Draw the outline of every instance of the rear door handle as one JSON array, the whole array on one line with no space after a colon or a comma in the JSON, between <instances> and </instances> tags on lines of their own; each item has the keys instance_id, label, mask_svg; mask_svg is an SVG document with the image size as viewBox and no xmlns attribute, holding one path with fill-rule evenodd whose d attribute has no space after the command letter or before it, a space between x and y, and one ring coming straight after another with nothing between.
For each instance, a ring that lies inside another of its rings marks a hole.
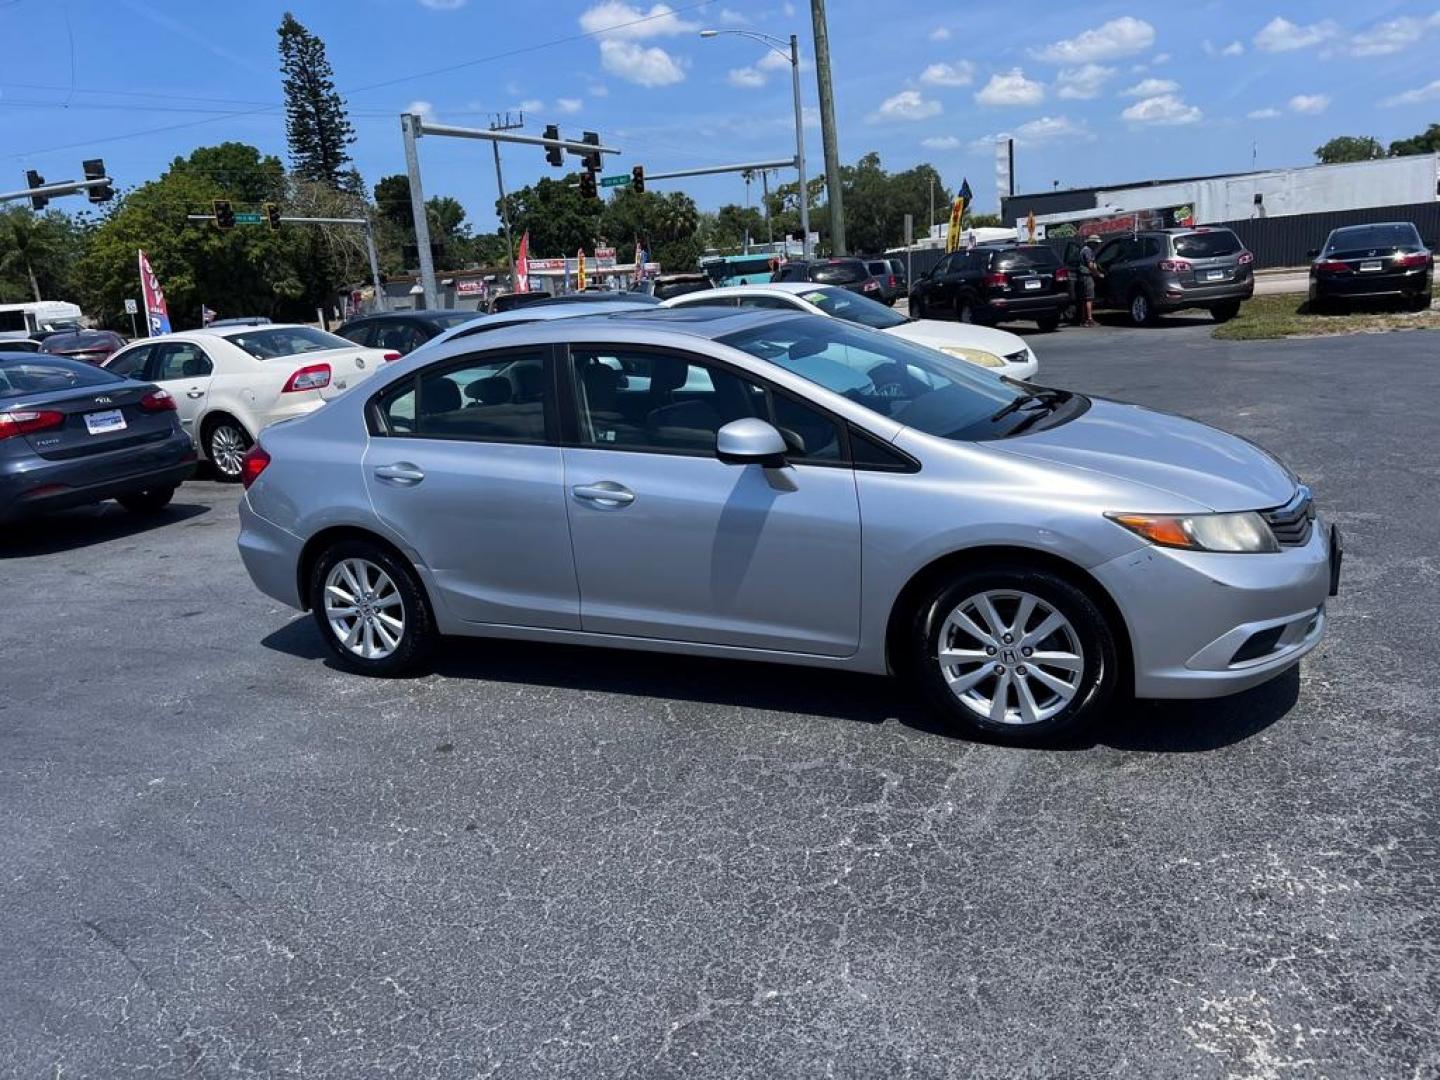
<instances>
[{"instance_id":1,"label":"rear door handle","mask_svg":"<svg viewBox=\"0 0 1440 1080\"><path fill-rule=\"evenodd\" d=\"M594 484L572 487L572 494L578 499L603 506L616 507L628 506L635 501L635 494L617 482L603 481Z\"/></svg>"},{"instance_id":2,"label":"rear door handle","mask_svg":"<svg viewBox=\"0 0 1440 1080\"><path fill-rule=\"evenodd\" d=\"M411 463L402 462L375 468L374 473L377 479L393 483L402 486L413 486L424 480L425 476L423 471Z\"/></svg>"}]
</instances>

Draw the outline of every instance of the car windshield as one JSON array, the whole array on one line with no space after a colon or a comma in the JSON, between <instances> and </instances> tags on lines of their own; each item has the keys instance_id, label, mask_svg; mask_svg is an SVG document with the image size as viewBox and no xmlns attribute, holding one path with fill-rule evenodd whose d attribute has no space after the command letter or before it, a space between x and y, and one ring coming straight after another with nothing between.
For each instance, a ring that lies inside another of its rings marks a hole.
<instances>
[{"instance_id":1,"label":"car windshield","mask_svg":"<svg viewBox=\"0 0 1440 1080\"><path fill-rule=\"evenodd\" d=\"M1420 238L1414 226L1408 223L1398 223L1345 228L1334 230L1326 247L1330 251L1365 248L1384 248L1410 246L1420 247Z\"/></svg>"},{"instance_id":2,"label":"car windshield","mask_svg":"<svg viewBox=\"0 0 1440 1080\"><path fill-rule=\"evenodd\" d=\"M124 381L120 376L90 364L58 358L44 360L38 356L0 362L0 399L32 394L110 385Z\"/></svg>"},{"instance_id":3,"label":"car windshield","mask_svg":"<svg viewBox=\"0 0 1440 1080\"><path fill-rule=\"evenodd\" d=\"M959 440L995 437L1001 412L1029 395L1022 385L1007 382L968 363L889 335L834 319L799 314L731 334L719 340L854 401L880 415L932 435Z\"/></svg>"},{"instance_id":4,"label":"car windshield","mask_svg":"<svg viewBox=\"0 0 1440 1080\"><path fill-rule=\"evenodd\" d=\"M1174 251L1176 255L1192 258L1218 257L1237 253L1243 248L1238 238L1228 230L1217 230L1178 235L1174 239Z\"/></svg>"},{"instance_id":5,"label":"car windshield","mask_svg":"<svg viewBox=\"0 0 1440 1080\"><path fill-rule=\"evenodd\" d=\"M839 288L817 288L800 294L802 298L819 308L826 314L846 321L877 329L887 329L907 323L907 318L878 302Z\"/></svg>"},{"instance_id":6,"label":"car windshield","mask_svg":"<svg viewBox=\"0 0 1440 1080\"><path fill-rule=\"evenodd\" d=\"M819 264L813 267L810 279L817 283L848 284L864 280L868 275L864 265L857 260L827 264Z\"/></svg>"},{"instance_id":7,"label":"car windshield","mask_svg":"<svg viewBox=\"0 0 1440 1080\"><path fill-rule=\"evenodd\" d=\"M312 352L332 349L353 347L354 343L332 334L309 327L288 327L270 328L266 327L244 332L225 335L228 340L259 360L292 356Z\"/></svg>"}]
</instances>

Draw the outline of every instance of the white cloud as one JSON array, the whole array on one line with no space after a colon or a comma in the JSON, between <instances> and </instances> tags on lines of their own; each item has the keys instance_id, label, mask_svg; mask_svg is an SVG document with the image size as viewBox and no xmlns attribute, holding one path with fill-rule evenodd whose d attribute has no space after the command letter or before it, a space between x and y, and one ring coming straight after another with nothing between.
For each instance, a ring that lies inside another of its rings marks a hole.
<instances>
[{"instance_id":1,"label":"white cloud","mask_svg":"<svg viewBox=\"0 0 1440 1080\"><path fill-rule=\"evenodd\" d=\"M871 118L872 122L884 120L895 120L911 122L923 120L940 114L944 109L938 101L924 98L918 90L904 90L883 101L877 112Z\"/></svg>"},{"instance_id":2,"label":"white cloud","mask_svg":"<svg viewBox=\"0 0 1440 1080\"><path fill-rule=\"evenodd\" d=\"M612 75L644 87L654 87L670 85L683 81L685 77L682 63L658 46L645 47L631 41L607 40L600 41L601 66Z\"/></svg>"},{"instance_id":3,"label":"white cloud","mask_svg":"<svg viewBox=\"0 0 1440 1080\"><path fill-rule=\"evenodd\" d=\"M1245 51L1245 47L1241 41L1235 40L1220 50L1222 56L1233 57L1243 55Z\"/></svg>"},{"instance_id":4,"label":"white cloud","mask_svg":"<svg viewBox=\"0 0 1440 1080\"><path fill-rule=\"evenodd\" d=\"M1366 57L1388 55L1402 51L1417 43L1431 31L1440 31L1440 10L1428 17L1404 16L1380 23L1368 30L1353 36L1348 43L1347 50L1351 56Z\"/></svg>"},{"instance_id":5,"label":"white cloud","mask_svg":"<svg viewBox=\"0 0 1440 1080\"><path fill-rule=\"evenodd\" d=\"M1146 78L1122 91L1121 96L1141 98L1153 97L1174 92L1180 90L1180 84L1173 80L1156 78Z\"/></svg>"},{"instance_id":6,"label":"white cloud","mask_svg":"<svg viewBox=\"0 0 1440 1080\"><path fill-rule=\"evenodd\" d=\"M1167 52L1162 52L1154 55L1151 60L1151 63L1156 66L1160 66L1169 63L1173 56Z\"/></svg>"},{"instance_id":7,"label":"white cloud","mask_svg":"<svg viewBox=\"0 0 1440 1080\"><path fill-rule=\"evenodd\" d=\"M952 150L958 148L961 144L961 140L955 135L929 137L922 140L921 145L927 148L935 150Z\"/></svg>"},{"instance_id":8,"label":"white cloud","mask_svg":"<svg viewBox=\"0 0 1440 1080\"><path fill-rule=\"evenodd\" d=\"M976 101L981 104L999 106L1026 106L1039 104L1044 98L1044 86L1040 83L1026 78L1022 70L1017 67L1004 74L994 74L983 88L974 95Z\"/></svg>"},{"instance_id":9,"label":"white cloud","mask_svg":"<svg viewBox=\"0 0 1440 1080\"><path fill-rule=\"evenodd\" d=\"M919 82L930 85L953 87L969 85L974 79L975 65L967 60L961 60L954 63L935 63L926 67L919 77Z\"/></svg>"},{"instance_id":10,"label":"white cloud","mask_svg":"<svg viewBox=\"0 0 1440 1080\"><path fill-rule=\"evenodd\" d=\"M579 24L586 34L605 34L610 38L634 40L691 33L700 29L698 24L683 21L667 3L656 3L646 12L621 0L603 0L580 15Z\"/></svg>"},{"instance_id":11,"label":"white cloud","mask_svg":"<svg viewBox=\"0 0 1440 1080\"><path fill-rule=\"evenodd\" d=\"M765 86L767 81L767 76L756 68L747 66L730 70L727 75L727 82L732 86L743 89L753 89Z\"/></svg>"},{"instance_id":12,"label":"white cloud","mask_svg":"<svg viewBox=\"0 0 1440 1080\"><path fill-rule=\"evenodd\" d=\"M773 50L764 53L755 65L758 69L766 71L784 71L788 73L792 66L788 54L782 54ZM810 71L813 65L803 53L799 57L801 71Z\"/></svg>"},{"instance_id":13,"label":"white cloud","mask_svg":"<svg viewBox=\"0 0 1440 1080\"><path fill-rule=\"evenodd\" d=\"M785 17L790 18L796 16L796 9L793 3L788 0L782 4L782 13Z\"/></svg>"},{"instance_id":14,"label":"white cloud","mask_svg":"<svg viewBox=\"0 0 1440 1080\"><path fill-rule=\"evenodd\" d=\"M1271 107L1260 108L1247 113L1247 118L1253 120L1266 120L1279 118L1282 114L1278 109Z\"/></svg>"},{"instance_id":15,"label":"white cloud","mask_svg":"<svg viewBox=\"0 0 1440 1080\"><path fill-rule=\"evenodd\" d=\"M1329 96L1321 94L1306 95L1302 94L1293 96L1288 103L1290 109L1294 112L1309 115L1317 115L1324 112L1328 107L1331 100Z\"/></svg>"},{"instance_id":16,"label":"white cloud","mask_svg":"<svg viewBox=\"0 0 1440 1080\"><path fill-rule=\"evenodd\" d=\"M1099 96L1104 84L1117 73L1116 69L1092 63L1088 63L1078 68L1068 68L1060 70L1057 77L1058 96L1063 99L1089 100Z\"/></svg>"},{"instance_id":17,"label":"white cloud","mask_svg":"<svg viewBox=\"0 0 1440 1080\"><path fill-rule=\"evenodd\" d=\"M522 112L537 113L543 111L545 107L543 100L537 99L527 99L520 102L517 106L517 110Z\"/></svg>"},{"instance_id":18,"label":"white cloud","mask_svg":"<svg viewBox=\"0 0 1440 1080\"><path fill-rule=\"evenodd\" d=\"M579 112L583 107L583 100L578 98L567 98L564 97L556 99L556 107L561 113L568 114L573 114Z\"/></svg>"},{"instance_id":19,"label":"white cloud","mask_svg":"<svg viewBox=\"0 0 1440 1080\"><path fill-rule=\"evenodd\" d=\"M750 19L742 13L726 8L722 8L717 15L720 22L731 25L749 25Z\"/></svg>"},{"instance_id":20,"label":"white cloud","mask_svg":"<svg viewBox=\"0 0 1440 1080\"><path fill-rule=\"evenodd\" d=\"M1139 101L1121 112L1122 118L1132 123L1162 125L1182 125L1199 121L1203 115L1199 108L1189 105L1173 94L1163 94Z\"/></svg>"},{"instance_id":21,"label":"white cloud","mask_svg":"<svg viewBox=\"0 0 1440 1080\"><path fill-rule=\"evenodd\" d=\"M1094 136L1083 122L1077 123L1066 117L1050 117L1046 116L1021 124L1012 131L985 136L971 142L967 148L975 154L992 154L997 141L1003 139L1013 139L1018 146L1035 146L1043 143L1070 140L1092 140Z\"/></svg>"},{"instance_id":22,"label":"white cloud","mask_svg":"<svg viewBox=\"0 0 1440 1080\"><path fill-rule=\"evenodd\" d=\"M603 84L596 84L589 85L586 92L593 98L600 98L607 97L609 93L608 87Z\"/></svg>"},{"instance_id":23,"label":"white cloud","mask_svg":"<svg viewBox=\"0 0 1440 1080\"><path fill-rule=\"evenodd\" d=\"M1426 85L1418 88L1406 91L1383 100L1381 104L1387 107L1392 107L1419 104L1440 99L1440 78Z\"/></svg>"},{"instance_id":24,"label":"white cloud","mask_svg":"<svg viewBox=\"0 0 1440 1080\"><path fill-rule=\"evenodd\" d=\"M1074 38L1055 42L1033 52L1040 59L1056 63L1075 64L1114 59L1145 51L1153 45L1155 38L1154 28L1148 22L1129 16L1124 16L1107 22L1098 28L1086 30Z\"/></svg>"},{"instance_id":25,"label":"white cloud","mask_svg":"<svg viewBox=\"0 0 1440 1080\"><path fill-rule=\"evenodd\" d=\"M404 112L420 116L425 123L440 123L432 103L426 100L416 100L409 103Z\"/></svg>"},{"instance_id":26,"label":"white cloud","mask_svg":"<svg viewBox=\"0 0 1440 1080\"><path fill-rule=\"evenodd\" d=\"M950 40L952 33L950 29L944 26L940 26L931 31L928 36L928 39L933 42L941 42Z\"/></svg>"},{"instance_id":27,"label":"white cloud","mask_svg":"<svg viewBox=\"0 0 1440 1080\"><path fill-rule=\"evenodd\" d=\"M422 6L432 10L443 11L457 10L465 5L466 0L418 0Z\"/></svg>"},{"instance_id":28,"label":"white cloud","mask_svg":"<svg viewBox=\"0 0 1440 1080\"><path fill-rule=\"evenodd\" d=\"M1339 31L1337 25L1332 20L1325 20L1305 26L1295 24L1278 15L1254 36L1253 42L1256 48L1266 52L1283 52L1300 50L1315 46L1335 37Z\"/></svg>"}]
</instances>

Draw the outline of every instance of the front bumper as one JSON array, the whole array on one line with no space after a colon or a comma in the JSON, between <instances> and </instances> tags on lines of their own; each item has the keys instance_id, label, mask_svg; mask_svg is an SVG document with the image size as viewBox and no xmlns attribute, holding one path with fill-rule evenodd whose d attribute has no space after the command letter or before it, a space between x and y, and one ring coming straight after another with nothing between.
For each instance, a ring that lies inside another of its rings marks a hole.
<instances>
[{"instance_id":1,"label":"front bumper","mask_svg":"<svg viewBox=\"0 0 1440 1080\"><path fill-rule=\"evenodd\" d=\"M1325 630L1325 602L1338 578L1339 554L1332 555L1332 534L1338 547L1338 535L1318 520L1306 545L1264 555L1199 553L1148 546L1100 565L1093 572L1123 612L1129 634L1134 664L1134 693L1141 698L1205 698L1222 696L1255 687L1284 671L1319 644Z\"/></svg>"},{"instance_id":2,"label":"front bumper","mask_svg":"<svg viewBox=\"0 0 1440 1080\"><path fill-rule=\"evenodd\" d=\"M290 607L302 609L305 605L300 592L299 567L304 541L258 514L251 506L248 495L239 502L240 533L237 544L242 561L253 582L261 592Z\"/></svg>"}]
</instances>

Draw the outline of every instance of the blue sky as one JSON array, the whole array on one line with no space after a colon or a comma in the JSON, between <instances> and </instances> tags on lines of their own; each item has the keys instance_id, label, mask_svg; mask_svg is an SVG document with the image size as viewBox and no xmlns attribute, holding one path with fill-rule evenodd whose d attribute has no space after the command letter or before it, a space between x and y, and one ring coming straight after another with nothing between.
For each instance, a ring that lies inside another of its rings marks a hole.
<instances>
[{"instance_id":1,"label":"blue sky","mask_svg":"<svg viewBox=\"0 0 1440 1080\"><path fill-rule=\"evenodd\" d=\"M642 162L651 171L785 157L794 145L788 64L768 61L764 46L736 35L702 40L697 31L706 26L798 35L808 57L812 35L806 0L672 0L669 8L642 0L344 0L222 5L191 0L0 0L0 39L8 43L0 85L0 187L22 187L25 168L36 168L52 180L77 176L81 158L101 154L121 184L140 183L195 146L233 139L285 154L274 31L286 7L324 40L357 129L354 159L369 183L404 166L397 114L413 108L455 125L487 126L491 112L523 109L530 132L554 121L569 135L592 128L625 151L607 172ZM991 136L1015 133L1020 190L1248 169L1311 163L1313 148L1335 134L1372 134L1384 141L1413 134L1440 118L1440 3L1200 2L1181 5L938 2L934 0L831 0L828 4L842 161L874 149L892 170L930 160L953 186L968 175L981 211L996 207ZM420 144L426 192L459 198L479 228L494 228L494 174L489 149L482 143L428 137ZM682 182L703 207L746 201L743 180L723 176ZM506 150L506 184L515 187L550 173L538 149ZM813 71L807 63L803 83L811 174L822 168Z\"/></svg>"}]
</instances>

